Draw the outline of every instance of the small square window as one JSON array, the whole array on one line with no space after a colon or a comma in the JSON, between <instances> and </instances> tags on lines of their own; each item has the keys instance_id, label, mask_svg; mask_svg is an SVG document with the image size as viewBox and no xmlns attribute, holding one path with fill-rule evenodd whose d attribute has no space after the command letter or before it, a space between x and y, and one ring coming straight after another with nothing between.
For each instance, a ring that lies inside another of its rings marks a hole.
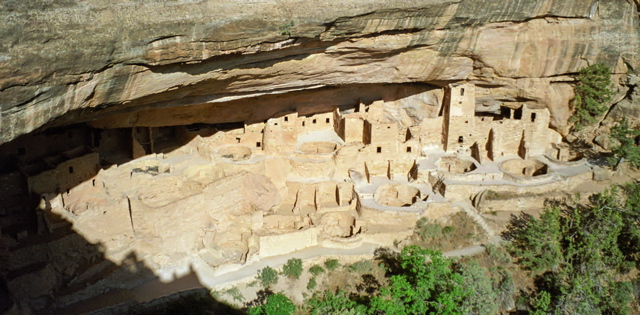
<instances>
[{"instance_id":1,"label":"small square window","mask_svg":"<svg viewBox=\"0 0 640 315\"><path fill-rule=\"evenodd\" d=\"M305 122L303 121L302 120L301 124L304 128L305 125Z\"/></svg>"},{"instance_id":2,"label":"small square window","mask_svg":"<svg viewBox=\"0 0 640 315\"><path fill-rule=\"evenodd\" d=\"M316 118L315 120L314 118L312 121L313 124L316 124L317 122Z\"/></svg>"},{"instance_id":3,"label":"small square window","mask_svg":"<svg viewBox=\"0 0 640 315\"><path fill-rule=\"evenodd\" d=\"M261 146L261 142L256 142L256 147L260 148Z\"/></svg>"},{"instance_id":4,"label":"small square window","mask_svg":"<svg viewBox=\"0 0 640 315\"><path fill-rule=\"evenodd\" d=\"M330 123L330 118L326 118L326 123Z\"/></svg>"},{"instance_id":5,"label":"small square window","mask_svg":"<svg viewBox=\"0 0 640 315\"><path fill-rule=\"evenodd\" d=\"M412 148L411 147L407 147L406 150L407 153L411 153L412 152Z\"/></svg>"},{"instance_id":6,"label":"small square window","mask_svg":"<svg viewBox=\"0 0 640 315\"><path fill-rule=\"evenodd\" d=\"M284 119L285 122L288 122L288 117L285 116Z\"/></svg>"},{"instance_id":7,"label":"small square window","mask_svg":"<svg viewBox=\"0 0 640 315\"><path fill-rule=\"evenodd\" d=\"M382 152L382 148L381 147L377 147L377 153L381 153Z\"/></svg>"}]
</instances>

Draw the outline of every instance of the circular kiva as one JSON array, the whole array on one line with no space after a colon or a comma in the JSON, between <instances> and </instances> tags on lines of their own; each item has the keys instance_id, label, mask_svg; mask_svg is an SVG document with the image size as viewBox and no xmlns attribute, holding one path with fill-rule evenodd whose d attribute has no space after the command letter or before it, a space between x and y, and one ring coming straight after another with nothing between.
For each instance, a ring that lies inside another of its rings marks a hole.
<instances>
[{"instance_id":1,"label":"circular kiva","mask_svg":"<svg viewBox=\"0 0 640 315\"><path fill-rule=\"evenodd\" d=\"M531 160L513 159L502 162L501 166L503 170L515 176L524 177L531 177L543 175L547 174L548 170L548 166L544 163L540 161L536 160Z\"/></svg>"},{"instance_id":2,"label":"circular kiva","mask_svg":"<svg viewBox=\"0 0 640 315\"><path fill-rule=\"evenodd\" d=\"M474 170L477 168L476 163L469 159L463 159L459 157L455 156L446 156L440 158L438 162L438 168L443 171L451 173L463 174Z\"/></svg>"},{"instance_id":3,"label":"circular kiva","mask_svg":"<svg viewBox=\"0 0 640 315\"><path fill-rule=\"evenodd\" d=\"M416 188L412 186L403 184L386 184L379 187L374 194L374 198L377 203L389 206L398 207L409 206L411 205L420 199L420 191Z\"/></svg>"}]
</instances>

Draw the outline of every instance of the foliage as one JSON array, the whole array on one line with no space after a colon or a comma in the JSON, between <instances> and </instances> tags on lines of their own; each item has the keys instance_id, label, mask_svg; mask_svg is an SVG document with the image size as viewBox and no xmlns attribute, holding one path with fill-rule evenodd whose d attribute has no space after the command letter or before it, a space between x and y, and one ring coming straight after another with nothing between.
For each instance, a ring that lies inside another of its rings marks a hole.
<instances>
[{"instance_id":1,"label":"foliage","mask_svg":"<svg viewBox=\"0 0 640 315\"><path fill-rule=\"evenodd\" d=\"M314 315L332 315L355 314L366 314L366 307L357 303L357 302L351 300L347 294L343 290L339 290L334 294L333 292L329 291L314 294L312 298L306 303L309 312Z\"/></svg>"},{"instance_id":2,"label":"foliage","mask_svg":"<svg viewBox=\"0 0 640 315\"><path fill-rule=\"evenodd\" d=\"M413 245L405 247L399 257L402 273L391 276L389 285L381 288L380 295L371 298L370 313L381 311L385 314L423 314L436 311L440 314L460 314L460 306L462 302L471 292L463 287L464 280L463 276L453 270L451 260L442 256L440 252L429 250Z\"/></svg>"},{"instance_id":3,"label":"foliage","mask_svg":"<svg viewBox=\"0 0 640 315\"><path fill-rule=\"evenodd\" d=\"M427 218L424 217L419 219L416 223L415 229L415 233L424 241L428 241L432 239L438 238L443 234L443 229L441 225L436 223L430 223Z\"/></svg>"},{"instance_id":4,"label":"foliage","mask_svg":"<svg viewBox=\"0 0 640 315\"><path fill-rule=\"evenodd\" d=\"M509 249L521 265L537 273L546 272L537 280L538 293L531 303L535 310L543 313L550 309L560 314L592 314L609 313L624 314L631 295L630 290L621 289L623 285L614 280L619 272L628 270L630 265L638 256L638 245L630 243L630 239L635 240L638 222L638 208L634 208L640 194L638 186L635 184L625 189L627 196L624 206L618 190L611 190L591 196L588 204L580 204L573 200L554 203L541 213L540 220L525 214L513 216L507 229L503 236L511 241ZM545 295L544 290L550 294L550 298Z\"/></svg>"},{"instance_id":5,"label":"foliage","mask_svg":"<svg viewBox=\"0 0 640 315\"><path fill-rule=\"evenodd\" d=\"M248 308L248 314L253 315L289 315L295 313L296 307L290 299L281 293L270 295L266 298L266 304L250 307Z\"/></svg>"},{"instance_id":6,"label":"foliage","mask_svg":"<svg viewBox=\"0 0 640 315\"><path fill-rule=\"evenodd\" d=\"M340 266L340 264L337 259L327 259L324 263L324 264L327 269L327 270L332 271L336 269Z\"/></svg>"},{"instance_id":7,"label":"foliage","mask_svg":"<svg viewBox=\"0 0 640 315\"><path fill-rule=\"evenodd\" d=\"M232 288L225 290L224 293L230 296L235 300L239 302L243 301L244 299L244 297L240 291L237 287L232 287Z\"/></svg>"},{"instance_id":8,"label":"foliage","mask_svg":"<svg viewBox=\"0 0 640 315\"><path fill-rule=\"evenodd\" d=\"M317 286L317 282L315 277L311 277L307 285L307 290L312 290Z\"/></svg>"},{"instance_id":9,"label":"foliage","mask_svg":"<svg viewBox=\"0 0 640 315\"><path fill-rule=\"evenodd\" d=\"M356 262L352 264L347 267L350 271L357 273L365 273L371 271L374 267L374 265L372 261L368 260L362 260Z\"/></svg>"},{"instance_id":10,"label":"foliage","mask_svg":"<svg viewBox=\"0 0 640 315\"><path fill-rule=\"evenodd\" d=\"M531 304L533 311L529 314L534 315L544 315L548 314L551 310L551 294L546 291L539 291L537 295L531 299Z\"/></svg>"},{"instance_id":11,"label":"foliage","mask_svg":"<svg viewBox=\"0 0 640 315\"><path fill-rule=\"evenodd\" d=\"M636 129L631 129L625 118L619 124L611 128L610 138L615 140L620 144L613 147L612 152L615 156L609 159L609 163L613 165L617 164L622 159L626 160L635 168L640 168L640 146L637 146L635 141L636 137L640 136L640 130Z\"/></svg>"},{"instance_id":12,"label":"foliage","mask_svg":"<svg viewBox=\"0 0 640 315\"><path fill-rule=\"evenodd\" d=\"M482 267L475 261L472 261L468 263L460 265L460 271L463 278L463 286L472 293L468 295L466 299L463 300L460 310L463 314L496 314L498 311L499 304L495 302L498 300L498 293L494 291L492 279L487 274L486 269Z\"/></svg>"},{"instance_id":13,"label":"foliage","mask_svg":"<svg viewBox=\"0 0 640 315\"><path fill-rule=\"evenodd\" d=\"M282 273L290 279L299 279L299 278L302 273L303 269L302 260L300 259L292 258L287 261L287 263L283 266L283 270Z\"/></svg>"},{"instance_id":14,"label":"foliage","mask_svg":"<svg viewBox=\"0 0 640 315\"><path fill-rule=\"evenodd\" d=\"M489 243L484 245L485 248L488 256L497 263L502 264L507 264L511 263L511 257L507 251L501 246L497 246L493 244Z\"/></svg>"},{"instance_id":15,"label":"foliage","mask_svg":"<svg viewBox=\"0 0 640 315\"><path fill-rule=\"evenodd\" d=\"M610 101L613 95L613 91L611 88L610 73L610 69L606 66L602 64L595 64L581 69L577 77L578 83L575 89L575 95L571 102L574 109L574 115L571 119L576 123L575 128L579 130L583 126L590 125L596 122L601 115L607 110L606 103Z\"/></svg>"},{"instance_id":16,"label":"foliage","mask_svg":"<svg viewBox=\"0 0 640 315\"><path fill-rule=\"evenodd\" d=\"M518 216L512 215L510 222L503 236L507 240L511 243L507 245L510 251L524 267L531 270L535 273L544 271L556 268L561 261L561 248L560 243L561 239L560 222L560 210L556 207L544 209L539 220L524 212Z\"/></svg>"},{"instance_id":17,"label":"foliage","mask_svg":"<svg viewBox=\"0 0 640 315\"><path fill-rule=\"evenodd\" d=\"M291 20L291 21L284 23L280 26L280 29L281 35L285 35L290 36L292 35L291 30L291 29L294 25L295 24L293 20Z\"/></svg>"},{"instance_id":18,"label":"foliage","mask_svg":"<svg viewBox=\"0 0 640 315\"><path fill-rule=\"evenodd\" d=\"M260 280L261 285L265 288L271 287L273 285L277 284L278 280L278 274L276 270L268 266L259 271L258 276L256 277L259 282Z\"/></svg>"},{"instance_id":19,"label":"foliage","mask_svg":"<svg viewBox=\"0 0 640 315\"><path fill-rule=\"evenodd\" d=\"M325 269L318 265L313 265L309 270L309 271L314 277L317 276L325 271Z\"/></svg>"}]
</instances>

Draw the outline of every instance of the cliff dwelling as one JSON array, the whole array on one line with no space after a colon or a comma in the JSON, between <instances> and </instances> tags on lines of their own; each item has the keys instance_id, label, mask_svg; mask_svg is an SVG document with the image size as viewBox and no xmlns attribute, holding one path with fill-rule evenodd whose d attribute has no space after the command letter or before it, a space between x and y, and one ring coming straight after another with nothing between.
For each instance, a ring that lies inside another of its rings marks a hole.
<instances>
[{"instance_id":1,"label":"cliff dwelling","mask_svg":"<svg viewBox=\"0 0 640 315\"><path fill-rule=\"evenodd\" d=\"M392 282L379 263L388 258L398 259L404 248L438 246L446 259L502 252L503 233L515 218L537 218L552 199L587 201L610 186L634 182L640 176L627 157L619 157L623 144L636 152L640 130L639 29L638 1L617 0L523 1L473 0L235 1L205 0L157 1L0 0L0 144L0 315L39 314L145 314L142 305L153 307L201 288L208 297L242 287L248 298L229 302L240 308L266 302L266 293L284 291L300 307L322 290L340 288L367 295L355 304L381 296L380 288ZM297 258L304 267L302 288L289 277L273 287L257 285L267 267L279 268ZM586 70L603 70L598 112L584 114ZM539 282L529 276L511 277L523 283L506 295L544 300L528 289ZM534 308L503 302L503 312ZM526 271L514 258L508 265ZM442 236L441 241L430 240L429 232Z\"/></svg>"},{"instance_id":2,"label":"cliff dwelling","mask_svg":"<svg viewBox=\"0 0 640 315\"><path fill-rule=\"evenodd\" d=\"M214 272L309 248L354 248L366 243L388 245L399 235L411 233L415 221L422 216L436 220L461 210L454 203L471 199L486 190L516 193L526 187L533 187L540 194L576 185L592 177L590 167L580 161L567 164L556 158L568 155L563 148L560 135L549 127L549 110L533 109L522 103L518 108L503 107L494 115L478 115L475 111L475 85L468 83L458 83L422 93L442 93L441 108L425 114L423 120L413 121L399 107L399 102L379 100L336 107L330 111L300 114L300 110L280 112L262 122L250 123L242 122L177 126L104 129L79 125L26 136L3 147L4 161L11 161L19 170L3 174L5 196L11 196L2 206L4 233L18 241L67 228L65 221L86 232L87 239L101 242L106 257L113 261L123 261L127 252L133 249L146 265L161 273L171 273L179 266L197 261L201 269ZM16 290L28 281L27 275L8 281L9 289ZM33 287L28 290L48 290L52 282ZM32 204L39 210L35 215L23 205ZM532 200L529 206L542 203L541 198Z\"/></svg>"}]
</instances>

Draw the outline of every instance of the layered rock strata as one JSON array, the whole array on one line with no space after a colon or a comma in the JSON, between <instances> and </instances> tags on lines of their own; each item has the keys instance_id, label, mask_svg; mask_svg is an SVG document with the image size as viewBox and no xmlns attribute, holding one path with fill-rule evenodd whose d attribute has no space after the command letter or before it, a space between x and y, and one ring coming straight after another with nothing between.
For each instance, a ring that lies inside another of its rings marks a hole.
<instances>
[{"instance_id":1,"label":"layered rock strata","mask_svg":"<svg viewBox=\"0 0 640 315\"><path fill-rule=\"evenodd\" d=\"M247 121L218 114L230 101L259 102L261 96L308 91L322 92L330 88L346 88L353 85L423 83L441 86L449 81L471 81L479 86L477 111L495 111L501 104L526 103L531 107L548 107L552 114L552 125L563 131L569 114L568 100L572 97L571 75L590 63L603 62L620 75L637 66L638 29L638 4L623 0L548 0L507 2L495 0L376 1L372 0L334 1L201 1L192 0L156 2L54 0L45 3L31 0L0 2L0 78L1 121L0 144L42 127L97 120L100 126L148 126L152 117L172 115L182 117L178 124L205 122ZM209 109L206 115L199 114L202 108Z\"/></svg>"}]
</instances>

